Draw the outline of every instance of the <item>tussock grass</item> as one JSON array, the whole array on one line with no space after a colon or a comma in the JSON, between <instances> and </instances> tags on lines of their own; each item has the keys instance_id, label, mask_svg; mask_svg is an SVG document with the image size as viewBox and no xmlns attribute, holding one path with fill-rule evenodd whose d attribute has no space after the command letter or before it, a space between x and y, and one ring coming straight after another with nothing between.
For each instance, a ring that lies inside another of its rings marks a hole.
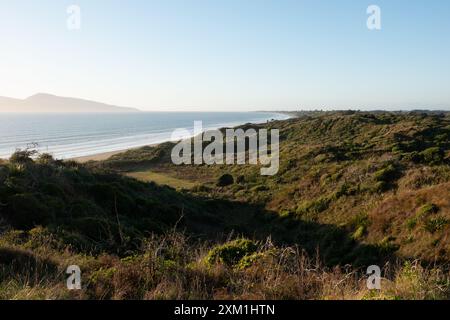
<instances>
[{"instance_id":1,"label":"tussock grass","mask_svg":"<svg viewBox=\"0 0 450 320\"><path fill-rule=\"evenodd\" d=\"M68 291L65 287L65 279L62 272L38 275L38 270L31 271L27 274L17 274L13 277L5 277L5 267L0 278L0 297L4 299L256 299L260 300L269 299L445 299L449 297L450 289L449 274L444 269L423 267L416 261L385 265L380 290L367 290L367 277L364 269L353 269L349 266L326 267L321 264L320 259L312 258L298 247L277 247L268 239L243 253L235 249L227 251L226 256L235 255L236 259L231 264L221 259L211 259L212 253L238 246L248 247L248 240L241 239L217 246L204 242L198 242L181 233L174 232L148 238L139 251L132 255L122 258L109 254L87 257L73 256L66 250L65 257L50 247L43 249L46 255L52 257L58 266L58 270L63 270L68 263L79 263L82 270L82 291ZM21 249L15 248L19 258Z\"/></svg>"}]
</instances>

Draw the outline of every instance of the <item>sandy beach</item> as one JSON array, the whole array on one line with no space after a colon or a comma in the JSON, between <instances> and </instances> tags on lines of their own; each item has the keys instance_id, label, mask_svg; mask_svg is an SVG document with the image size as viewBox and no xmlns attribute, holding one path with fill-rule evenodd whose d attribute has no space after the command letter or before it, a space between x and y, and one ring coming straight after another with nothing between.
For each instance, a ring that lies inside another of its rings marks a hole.
<instances>
[{"instance_id":1,"label":"sandy beach","mask_svg":"<svg viewBox=\"0 0 450 320\"><path fill-rule=\"evenodd\" d=\"M139 149L146 146L141 146L142 147L136 147L130 148L114 151L107 152L94 154L85 156L70 158L70 160L73 160L81 163L85 163L91 161L101 161L106 160L112 156L118 154L126 152L126 151ZM158 146L161 143L153 143L155 144L151 144L147 145L147 146L152 147Z\"/></svg>"},{"instance_id":2,"label":"sandy beach","mask_svg":"<svg viewBox=\"0 0 450 320\"><path fill-rule=\"evenodd\" d=\"M91 161L101 161L105 160L114 155L119 154L131 149L125 149L123 150L101 153L85 156L72 158L69 160L73 160L78 162L83 163Z\"/></svg>"}]
</instances>

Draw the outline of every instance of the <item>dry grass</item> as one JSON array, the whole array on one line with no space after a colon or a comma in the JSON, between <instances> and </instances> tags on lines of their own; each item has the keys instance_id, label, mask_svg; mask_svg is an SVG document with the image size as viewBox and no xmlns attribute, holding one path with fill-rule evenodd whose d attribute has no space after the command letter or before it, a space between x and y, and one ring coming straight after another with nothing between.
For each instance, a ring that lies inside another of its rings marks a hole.
<instances>
[{"instance_id":1,"label":"dry grass","mask_svg":"<svg viewBox=\"0 0 450 320\"><path fill-rule=\"evenodd\" d=\"M151 181L156 183L160 185L167 185L174 188L179 189L190 189L194 187L197 183L188 180L177 178L175 178L163 173L148 171L137 171L131 172L126 174L126 175L137 179L145 182L149 182Z\"/></svg>"},{"instance_id":2,"label":"dry grass","mask_svg":"<svg viewBox=\"0 0 450 320\"><path fill-rule=\"evenodd\" d=\"M349 266L329 268L324 267L318 259L313 259L296 247L275 247L269 239L264 243L259 243L257 254L250 264L243 266L228 266L218 262L211 264L207 263L205 258L213 246L207 243L194 241L179 233L170 233L164 236L154 236L148 239L140 253L122 259L113 255L103 255L95 257L78 256L66 250L62 254L49 247L41 247L41 254L52 258L57 265L58 272L43 274L39 270L11 275L12 270L4 266L0 275L0 298L7 299L218 299L294 299L298 300L311 299L331 299L335 300L360 299L445 299L449 297L448 273L440 269L424 268L417 261L385 266L383 272L385 277L382 281L382 290L367 290L365 270L353 269ZM65 267L70 264L79 264L81 268L83 289L79 291L68 291L65 287ZM22 248L9 248L19 254L24 253ZM36 255L34 259L39 260L40 256Z\"/></svg>"},{"instance_id":3,"label":"dry grass","mask_svg":"<svg viewBox=\"0 0 450 320\"><path fill-rule=\"evenodd\" d=\"M413 257L430 262L437 262L446 260L450 253L450 249L448 240L450 229L450 201L448 196L450 193L450 183L446 183L435 186L415 191L403 191L391 196L378 205L369 214L371 224L368 229L369 236L368 241L377 242L383 241L386 237L390 237L392 243L399 245L398 255L404 257ZM437 212L421 212L425 206L436 206Z\"/></svg>"}]
</instances>

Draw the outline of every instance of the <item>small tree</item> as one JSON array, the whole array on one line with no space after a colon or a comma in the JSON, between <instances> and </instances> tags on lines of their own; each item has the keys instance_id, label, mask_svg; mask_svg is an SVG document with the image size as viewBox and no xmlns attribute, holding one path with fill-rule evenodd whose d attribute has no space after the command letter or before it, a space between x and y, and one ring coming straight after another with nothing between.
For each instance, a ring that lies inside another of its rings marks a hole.
<instances>
[{"instance_id":1,"label":"small tree","mask_svg":"<svg viewBox=\"0 0 450 320\"><path fill-rule=\"evenodd\" d=\"M51 154L47 153L42 153L36 159L39 164L51 164L55 162L55 160Z\"/></svg>"},{"instance_id":2,"label":"small tree","mask_svg":"<svg viewBox=\"0 0 450 320\"><path fill-rule=\"evenodd\" d=\"M22 149L17 149L11 156L9 160L11 162L10 163L22 165L30 163L34 162L33 161L32 157L37 153L37 151L33 149L28 149L20 150Z\"/></svg>"}]
</instances>

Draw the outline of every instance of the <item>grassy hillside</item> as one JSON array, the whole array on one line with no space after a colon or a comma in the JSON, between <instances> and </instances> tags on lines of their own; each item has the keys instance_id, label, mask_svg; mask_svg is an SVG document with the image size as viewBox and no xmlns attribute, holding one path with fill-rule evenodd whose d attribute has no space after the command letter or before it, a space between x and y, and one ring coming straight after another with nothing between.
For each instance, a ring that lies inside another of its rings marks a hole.
<instances>
[{"instance_id":1,"label":"grassy hillside","mask_svg":"<svg viewBox=\"0 0 450 320\"><path fill-rule=\"evenodd\" d=\"M349 238L371 246L380 247L406 258L419 258L427 262L450 261L450 249L447 237L450 214L447 200L449 195L448 186L450 179L449 153L450 147L450 115L443 113L391 113L332 112L303 114L299 118L252 127L279 128L281 137L280 166L279 173L272 177L259 176L259 168L252 166L173 166L169 159L171 145L167 144L154 148L146 148L115 156L101 165L131 174L138 166L140 172L149 171L192 182L199 182L199 186L190 190L191 194L244 202L258 205L280 216L323 226L332 226L341 232L348 234ZM320 227L317 232L292 229L285 237L291 238L296 234L296 244L331 236L328 231L323 235ZM226 187L217 187L217 179L224 174L231 174L236 182ZM437 207L432 213L422 214L423 208L429 206Z\"/></svg>"},{"instance_id":2,"label":"grassy hillside","mask_svg":"<svg viewBox=\"0 0 450 320\"><path fill-rule=\"evenodd\" d=\"M273 177L260 176L258 166L243 165L224 166L175 166L170 162L171 143L131 150L102 162L79 163L57 161L46 155L34 155L28 151L21 151L0 165L0 298L193 298L210 299L227 298L288 299L365 298L448 298L450 292L447 265L450 261L450 244L447 238L450 227L450 161L450 114L408 113L315 112L299 114L299 118L243 127L280 129L280 171ZM365 288L365 268L371 264L385 265L383 291L371 292ZM83 272L83 291L65 290L65 267L78 264Z\"/></svg>"}]
</instances>

